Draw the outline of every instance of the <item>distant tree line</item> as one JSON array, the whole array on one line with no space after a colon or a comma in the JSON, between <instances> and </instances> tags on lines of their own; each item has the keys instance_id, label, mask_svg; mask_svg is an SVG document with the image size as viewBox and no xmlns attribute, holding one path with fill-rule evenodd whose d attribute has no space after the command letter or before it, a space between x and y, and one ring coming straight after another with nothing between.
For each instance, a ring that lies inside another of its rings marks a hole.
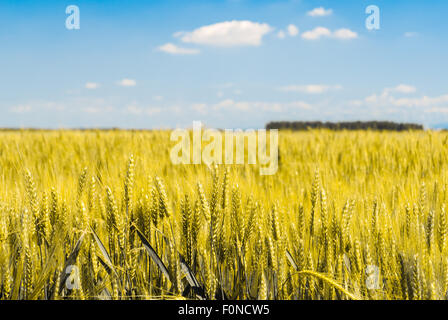
<instances>
[{"instance_id":1,"label":"distant tree line","mask_svg":"<svg viewBox=\"0 0 448 320\"><path fill-rule=\"evenodd\" d=\"M425 129L422 125L411 123L399 123L384 121L372 121L364 122L360 121L350 122L324 122L316 121L312 122L296 121L289 122L287 121L281 121L277 122L269 122L266 126L267 131L271 129L302 131L312 129L348 130L376 130L397 131L420 130Z\"/></svg>"}]
</instances>

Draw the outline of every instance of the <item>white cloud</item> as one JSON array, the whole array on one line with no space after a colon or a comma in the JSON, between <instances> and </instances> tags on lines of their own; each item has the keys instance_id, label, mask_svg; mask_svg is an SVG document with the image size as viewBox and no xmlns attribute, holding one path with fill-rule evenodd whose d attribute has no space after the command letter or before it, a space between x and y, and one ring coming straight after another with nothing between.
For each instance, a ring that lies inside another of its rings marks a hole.
<instances>
[{"instance_id":1,"label":"white cloud","mask_svg":"<svg viewBox=\"0 0 448 320\"><path fill-rule=\"evenodd\" d=\"M414 93L417 88L407 85L399 85L393 88L385 88L381 94L373 94L361 100L356 100L351 102L352 105L357 106L383 107L388 108L393 107L422 108L426 109L425 112L439 112L445 108L448 108L448 94L434 97L424 96L411 98L405 97L397 97L392 95L392 93L407 94Z\"/></svg>"},{"instance_id":2,"label":"white cloud","mask_svg":"<svg viewBox=\"0 0 448 320\"><path fill-rule=\"evenodd\" d=\"M314 17L319 17L332 15L333 11L332 9L326 9L323 7L317 7L319 8L315 8L307 13L307 15Z\"/></svg>"},{"instance_id":3,"label":"white cloud","mask_svg":"<svg viewBox=\"0 0 448 320\"><path fill-rule=\"evenodd\" d=\"M341 29L339 29L333 32L333 37L339 39L346 40L350 39L354 39L358 37L358 34L355 32L345 28Z\"/></svg>"},{"instance_id":4,"label":"white cloud","mask_svg":"<svg viewBox=\"0 0 448 320\"><path fill-rule=\"evenodd\" d=\"M295 101L290 103L289 103L285 106L289 107L301 109L311 110L312 108L313 107L309 104L305 102L301 101Z\"/></svg>"},{"instance_id":5,"label":"white cloud","mask_svg":"<svg viewBox=\"0 0 448 320\"><path fill-rule=\"evenodd\" d=\"M330 37L331 35L331 31L328 29L324 27L316 27L315 29L302 33L302 38L308 40L317 40L321 38L322 37Z\"/></svg>"},{"instance_id":6,"label":"white cloud","mask_svg":"<svg viewBox=\"0 0 448 320\"><path fill-rule=\"evenodd\" d=\"M150 116L153 115L161 113L163 111L162 108L156 107L149 107L151 108L146 108L144 112L145 114Z\"/></svg>"},{"instance_id":7,"label":"white cloud","mask_svg":"<svg viewBox=\"0 0 448 320\"><path fill-rule=\"evenodd\" d=\"M82 109L83 112L91 114L101 113L105 110L104 109L95 107L86 107Z\"/></svg>"},{"instance_id":8,"label":"white cloud","mask_svg":"<svg viewBox=\"0 0 448 320\"><path fill-rule=\"evenodd\" d=\"M213 108L214 110L227 109L236 109L242 111L248 111L250 108L250 104L247 102L239 102L235 101L232 99L225 99L227 100L222 100L222 101L214 105Z\"/></svg>"},{"instance_id":9,"label":"white cloud","mask_svg":"<svg viewBox=\"0 0 448 320\"><path fill-rule=\"evenodd\" d=\"M142 114L143 110L142 108L134 105L130 105L126 107L125 112L126 113L135 115L139 115Z\"/></svg>"},{"instance_id":10,"label":"white cloud","mask_svg":"<svg viewBox=\"0 0 448 320\"><path fill-rule=\"evenodd\" d=\"M99 88L100 85L98 83L92 82L88 82L85 84L85 88L91 90L93 90Z\"/></svg>"},{"instance_id":11,"label":"white cloud","mask_svg":"<svg viewBox=\"0 0 448 320\"><path fill-rule=\"evenodd\" d=\"M399 107L428 107L444 105L448 105L448 95L444 95L436 97L431 97L425 96L418 98L401 98L397 99L393 97L390 97L390 100L393 105Z\"/></svg>"},{"instance_id":12,"label":"white cloud","mask_svg":"<svg viewBox=\"0 0 448 320\"><path fill-rule=\"evenodd\" d=\"M352 101L352 104L359 106L366 104L375 105L381 105L398 106L402 106L408 104L417 105L421 105L423 101L418 102L414 99L410 99L402 98L398 99L392 96L391 93L405 94L409 94L414 93L417 91L416 87L410 85L404 84L400 84L396 86L389 88L384 88L381 94L373 94L367 97L363 100L358 100Z\"/></svg>"},{"instance_id":13,"label":"white cloud","mask_svg":"<svg viewBox=\"0 0 448 320\"><path fill-rule=\"evenodd\" d=\"M125 110L125 113L135 115L147 115L149 116L161 113L162 112L162 108L156 107L148 107L146 108L140 107L136 105L128 105Z\"/></svg>"},{"instance_id":14,"label":"white cloud","mask_svg":"<svg viewBox=\"0 0 448 320\"><path fill-rule=\"evenodd\" d=\"M125 87L132 87L137 85L136 81L132 79L125 78L123 79L119 82L118 81L118 85Z\"/></svg>"},{"instance_id":15,"label":"white cloud","mask_svg":"<svg viewBox=\"0 0 448 320\"><path fill-rule=\"evenodd\" d=\"M229 82L225 83L224 83L217 86L219 88L224 88L222 89L231 88L235 86L235 83Z\"/></svg>"},{"instance_id":16,"label":"white cloud","mask_svg":"<svg viewBox=\"0 0 448 320\"><path fill-rule=\"evenodd\" d=\"M18 106L14 106L9 109L10 112L15 113L21 114L28 113L32 111L32 107L29 105L16 105Z\"/></svg>"},{"instance_id":17,"label":"white cloud","mask_svg":"<svg viewBox=\"0 0 448 320\"><path fill-rule=\"evenodd\" d=\"M332 38L344 40L354 39L358 37L358 34L350 29L344 28L336 30L333 32L327 28L323 27L317 27L309 31L302 33L302 38L306 40L319 40L319 39L324 37L328 38Z\"/></svg>"},{"instance_id":18,"label":"white cloud","mask_svg":"<svg viewBox=\"0 0 448 320\"><path fill-rule=\"evenodd\" d=\"M401 84L393 88L387 88L386 87L385 92L395 92L399 93L408 94L416 92L417 89L413 86L404 84Z\"/></svg>"},{"instance_id":19,"label":"white cloud","mask_svg":"<svg viewBox=\"0 0 448 320\"><path fill-rule=\"evenodd\" d=\"M331 90L338 90L342 89L342 86L338 85L317 85L314 84L310 85L291 85L283 87L280 88L281 91L288 92L298 92L310 94L321 94L327 92Z\"/></svg>"},{"instance_id":20,"label":"white cloud","mask_svg":"<svg viewBox=\"0 0 448 320\"><path fill-rule=\"evenodd\" d=\"M207 105L203 103L199 103L197 104L193 104L192 109L197 112L201 114L206 114L207 109Z\"/></svg>"},{"instance_id":21,"label":"white cloud","mask_svg":"<svg viewBox=\"0 0 448 320\"><path fill-rule=\"evenodd\" d=\"M55 112L64 111L66 108L63 104L52 101L45 101L38 100L34 101L29 101L19 105L13 106L8 110L12 113L24 114L25 113L43 111L50 111Z\"/></svg>"},{"instance_id":22,"label":"white cloud","mask_svg":"<svg viewBox=\"0 0 448 320\"><path fill-rule=\"evenodd\" d=\"M291 24L289 26L288 24L287 30L289 35L293 37L298 35L299 34L299 30L295 25Z\"/></svg>"},{"instance_id":23,"label":"white cloud","mask_svg":"<svg viewBox=\"0 0 448 320\"><path fill-rule=\"evenodd\" d=\"M286 29L285 31L281 30L276 34L277 38L282 39L283 39L288 35L292 37L294 37L298 35L299 33L299 29L293 24L289 24Z\"/></svg>"},{"instance_id":24,"label":"white cloud","mask_svg":"<svg viewBox=\"0 0 448 320\"><path fill-rule=\"evenodd\" d=\"M92 114L104 114L114 112L116 109L111 100L103 98L92 98L81 97L74 100L67 102L65 102L65 106L66 112L77 112L79 110L85 113Z\"/></svg>"},{"instance_id":25,"label":"white cloud","mask_svg":"<svg viewBox=\"0 0 448 320\"><path fill-rule=\"evenodd\" d=\"M85 113L94 114L104 114L114 112L116 109L114 105L114 101L111 100L113 99L97 98L80 97L69 101L64 101L63 107L65 110L65 112L77 112L81 111Z\"/></svg>"},{"instance_id":26,"label":"white cloud","mask_svg":"<svg viewBox=\"0 0 448 320\"><path fill-rule=\"evenodd\" d=\"M163 45L158 47L157 50L167 53L175 55L192 55L199 54L201 50L188 48L183 48L171 43L167 43Z\"/></svg>"},{"instance_id":27,"label":"white cloud","mask_svg":"<svg viewBox=\"0 0 448 320\"><path fill-rule=\"evenodd\" d=\"M440 113L444 114L448 113L448 107L443 108L439 107L433 107L435 108L431 108L425 111L425 112L430 113Z\"/></svg>"},{"instance_id":28,"label":"white cloud","mask_svg":"<svg viewBox=\"0 0 448 320\"><path fill-rule=\"evenodd\" d=\"M243 46L258 46L261 44L263 36L273 30L268 24L249 21L240 21L234 20L214 24L201 27L190 32L178 32L173 36L180 37L183 42L222 47Z\"/></svg>"},{"instance_id":29,"label":"white cloud","mask_svg":"<svg viewBox=\"0 0 448 320\"><path fill-rule=\"evenodd\" d=\"M212 109L216 111L223 110L231 110L245 112L252 112L256 111L258 112L262 111L275 112L282 112L293 109L305 109L307 110L312 109L311 105L305 102L301 101L296 101L285 103L273 102L251 101L236 101L232 99L226 99L212 106Z\"/></svg>"},{"instance_id":30,"label":"white cloud","mask_svg":"<svg viewBox=\"0 0 448 320\"><path fill-rule=\"evenodd\" d=\"M53 101L37 100L29 101L20 105L14 106L8 110L11 112L16 113L40 112L41 113L51 113L64 112L64 114L87 113L91 114L108 113L113 112L118 109L113 103L116 103L115 99L111 99L84 97L75 97L71 98L67 98L62 101Z\"/></svg>"},{"instance_id":31,"label":"white cloud","mask_svg":"<svg viewBox=\"0 0 448 320\"><path fill-rule=\"evenodd\" d=\"M408 38L415 37L416 37L420 34L416 32L405 32L404 35L404 36Z\"/></svg>"},{"instance_id":32,"label":"white cloud","mask_svg":"<svg viewBox=\"0 0 448 320\"><path fill-rule=\"evenodd\" d=\"M161 101L165 98L163 96L157 95L159 96L155 96L154 95L153 100L157 101Z\"/></svg>"},{"instance_id":33,"label":"white cloud","mask_svg":"<svg viewBox=\"0 0 448 320\"><path fill-rule=\"evenodd\" d=\"M277 33L277 37L280 39L284 39L286 36L285 32L281 30Z\"/></svg>"}]
</instances>

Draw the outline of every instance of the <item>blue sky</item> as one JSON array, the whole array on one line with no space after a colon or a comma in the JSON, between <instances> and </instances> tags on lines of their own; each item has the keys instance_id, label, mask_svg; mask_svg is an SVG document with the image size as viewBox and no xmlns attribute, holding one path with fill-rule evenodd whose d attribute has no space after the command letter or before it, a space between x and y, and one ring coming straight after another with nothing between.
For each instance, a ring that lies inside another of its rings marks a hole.
<instances>
[{"instance_id":1,"label":"blue sky","mask_svg":"<svg viewBox=\"0 0 448 320\"><path fill-rule=\"evenodd\" d=\"M425 1L400 0L390 1L308 1L304 0L274 1L261 0L183 1L10 1L0 0L0 127L70 128L75 127L168 128L190 126L195 119L213 128L260 128L271 120L386 120L423 123L430 128L448 125L448 40L448 2L443 0ZM380 30L367 30L365 9L368 5L376 5L380 10ZM66 8L74 4L80 9L80 30L66 29Z\"/></svg>"}]
</instances>

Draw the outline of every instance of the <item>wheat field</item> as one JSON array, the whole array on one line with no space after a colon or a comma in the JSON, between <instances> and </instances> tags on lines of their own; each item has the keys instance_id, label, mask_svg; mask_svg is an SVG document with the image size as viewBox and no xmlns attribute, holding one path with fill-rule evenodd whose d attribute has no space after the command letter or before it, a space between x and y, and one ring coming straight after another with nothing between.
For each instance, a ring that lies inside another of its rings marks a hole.
<instances>
[{"instance_id":1,"label":"wheat field","mask_svg":"<svg viewBox=\"0 0 448 320\"><path fill-rule=\"evenodd\" d=\"M446 299L448 287L448 252L446 215L448 136L445 132L421 131L410 132L332 131L280 132L278 173L271 176L260 176L257 165L173 165L170 160L170 131L22 131L0 131L0 299L340 299Z\"/></svg>"}]
</instances>

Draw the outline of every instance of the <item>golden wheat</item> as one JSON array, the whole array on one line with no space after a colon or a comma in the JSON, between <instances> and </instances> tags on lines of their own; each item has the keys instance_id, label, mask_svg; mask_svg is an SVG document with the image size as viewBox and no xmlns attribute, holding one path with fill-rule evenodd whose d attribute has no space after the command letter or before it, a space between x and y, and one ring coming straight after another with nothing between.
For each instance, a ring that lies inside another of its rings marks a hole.
<instances>
[{"instance_id":1,"label":"golden wheat","mask_svg":"<svg viewBox=\"0 0 448 320\"><path fill-rule=\"evenodd\" d=\"M0 299L158 299L163 298L224 299L446 299L448 287L447 232L446 208L448 179L448 135L443 132L334 132L321 130L304 132L280 132L279 171L274 176L259 176L259 165L173 165L170 160L169 131L22 131L0 132Z\"/></svg>"}]
</instances>

